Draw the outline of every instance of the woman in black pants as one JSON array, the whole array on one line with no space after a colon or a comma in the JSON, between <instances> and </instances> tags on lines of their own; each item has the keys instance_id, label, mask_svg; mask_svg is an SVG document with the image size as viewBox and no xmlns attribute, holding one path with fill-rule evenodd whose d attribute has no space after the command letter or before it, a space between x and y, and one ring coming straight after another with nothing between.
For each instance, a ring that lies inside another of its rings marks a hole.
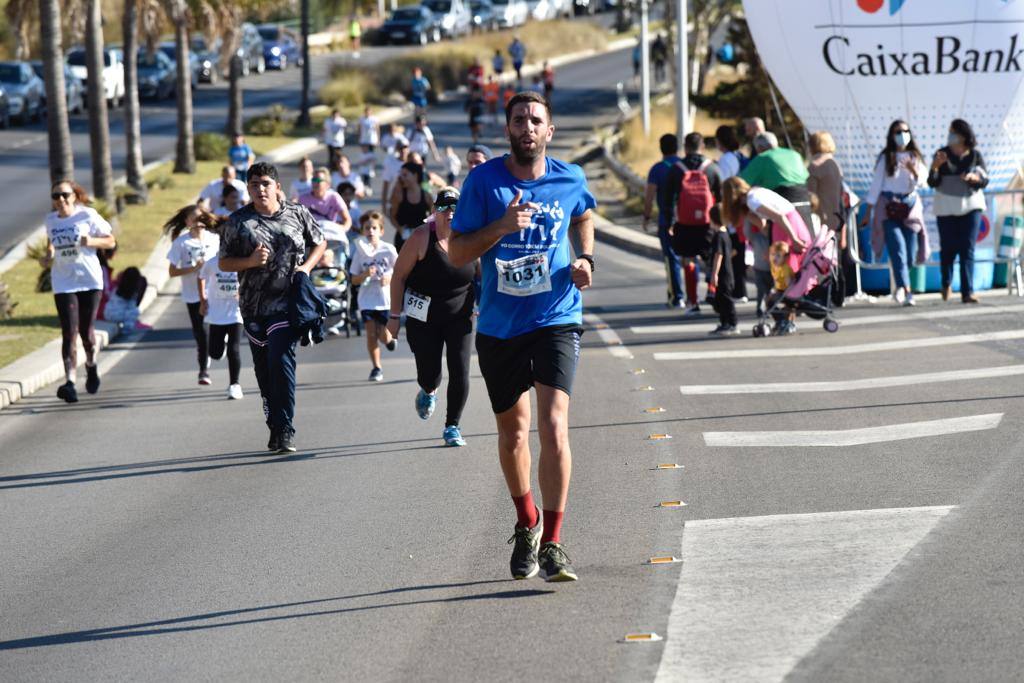
<instances>
[{"instance_id":1,"label":"woman in black pants","mask_svg":"<svg viewBox=\"0 0 1024 683\"><path fill-rule=\"evenodd\" d=\"M204 226L215 225L218 219L198 205L189 205L179 210L164 226L164 233L174 241L167 255L170 276L182 278L181 297L187 307L193 335L196 340L199 370L198 385L210 385L209 364L207 337L203 325L203 316L200 310L199 271L207 260L219 252L219 237Z\"/></svg>"},{"instance_id":2,"label":"woman in black pants","mask_svg":"<svg viewBox=\"0 0 1024 683\"><path fill-rule=\"evenodd\" d=\"M447 415L442 437L448 447L466 445L458 425L468 397L473 308L474 304L473 280L477 273L477 265L472 263L460 268L454 267L448 257L448 242L451 234L450 223L458 201L459 191L448 186L438 193L432 218L416 229L405 243L396 262L391 282L391 305L388 328L392 335L397 335L401 316L405 313L407 339L415 357L419 390L415 402L417 413L424 421L430 417L436 405L436 393L442 378L441 358L444 349L448 365Z\"/></svg>"},{"instance_id":3,"label":"woman in black pants","mask_svg":"<svg viewBox=\"0 0 1024 683\"><path fill-rule=\"evenodd\" d=\"M961 300L965 304L977 304L978 300L973 293L974 248L981 228L982 216L987 206L983 191L988 183L988 175L973 130L966 121L955 119L950 125L947 145L936 151L927 180L928 185L934 188L933 208L940 236L941 282L943 300L949 300L952 290L953 263L959 257L960 287Z\"/></svg>"},{"instance_id":4,"label":"woman in black pants","mask_svg":"<svg viewBox=\"0 0 1024 683\"><path fill-rule=\"evenodd\" d=\"M77 364L77 337L80 337L86 354L87 390L91 395L98 391L100 383L96 361L95 321L103 287L103 276L96 249L113 249L115 242L110 224L87 204L89 200L81 187L71 181L59 181L51 186L51 197L54 211L46 216L47 254L43 261L51 270L51 281L62 332L62 355L66 382L57 389L57 396L70 404L78 401L75 383Z\"/></svg>"}]
</instances>

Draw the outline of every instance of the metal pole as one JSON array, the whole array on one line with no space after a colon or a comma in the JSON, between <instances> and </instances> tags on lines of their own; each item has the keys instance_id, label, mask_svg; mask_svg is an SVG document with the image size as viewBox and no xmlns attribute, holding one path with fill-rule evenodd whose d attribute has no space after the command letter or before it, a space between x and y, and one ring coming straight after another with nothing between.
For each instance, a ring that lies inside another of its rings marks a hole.
<instances>
[{"instance_id":1,"label":"metal pole","mask_svg":"<svg viewBox=\"0 0 1024 683\"><path fill-rule=\"evenodd\" d=\"M676 0L677 32L677 67L676 71L677 77L676 89L677 119L677 135L680 140L688 133L689 125L688 121L689 115L688 80L688 21L687 0Z\"/></svg>"},{"instance_id":2,"label":"metal pole","mask_svg":"<svg viewBox=\"0 0 1024 683\"><path fill-rule=\"evenodd\" d=\"M644 137L649 137L651 125L650 104L650 59L648 9L648 0L641 0L641 105Z\"/></svg>"},{"instance_id":3,"label":"metal pole","mask_svg":"<svg viewBox=\"0 0 1024 683\"><path fill-rule=\"evenodd\" d=\"M302 59L301 96L300 113L297 123L301 126L307 126L311 125L310 112L311 101L310 97L311 75L311 65L309 53L310 13L310 0L301 0L301 17L300 21L302 45Z\"/></svg>"}]
</instances>

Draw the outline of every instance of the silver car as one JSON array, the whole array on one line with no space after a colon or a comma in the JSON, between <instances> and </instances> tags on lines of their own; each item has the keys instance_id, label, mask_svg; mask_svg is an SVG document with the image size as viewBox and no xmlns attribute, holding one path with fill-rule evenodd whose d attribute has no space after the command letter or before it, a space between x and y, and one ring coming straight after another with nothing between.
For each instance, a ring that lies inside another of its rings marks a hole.
<instances>
[{"instance_id":1,"label":"silver car","mask_svg":"<svg viewBox=\"0 0 1024 683\"><path fill-rule=\"evenodd\" d=\"M36 74L28 62L9 61L0 63L0 84L7 94L9 115L24 124L30 120L39 120L44 112L45 90L43 82Z\"/></svg>"},{"instance_id":2,"label":"silver car","mask_svg":"<svg viewBox=\"0 0 1024 683\"><path fill-rule=\"evenodd\" d=\"M68 65L63 65L64 73L66 104L69 113L80 113L84 110L85 98L84 85L80 79L74 75ZM42 80L44 75L42 61L37 60L30 63L37 76ZM44 81L44 105L45 103L45 79Z\"/></svg>"},{"instance_id":3,"label":"silver car","mask_svg":"<svg viewBox=\"0 0 1024 683\"><path fill-rule=\"evenodd\" d=\"M526 0L492 0L493 9L499 25L502 28L511 28L525 24L529 15L529 7Z\"/></svg>"}]
</instances>

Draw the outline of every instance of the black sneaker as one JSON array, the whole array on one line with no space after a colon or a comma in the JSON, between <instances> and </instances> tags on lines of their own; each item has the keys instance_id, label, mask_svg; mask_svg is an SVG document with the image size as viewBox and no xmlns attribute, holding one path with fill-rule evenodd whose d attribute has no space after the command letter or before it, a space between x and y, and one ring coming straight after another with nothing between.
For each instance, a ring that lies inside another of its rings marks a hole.
<instances>
[{"instance_id":1,"label":"black sneaker","mask_svg":"<svg viewBox=\"0 0 1024 683\"><path fill-rule=\"evenodd\" d=\"M547 582L561 582L576 581L578 577L573 568L570 560L564 549L559 543L546 542L539 551L538 559L540 568Z\"/></svg>"},{"instance_id":2,"label":"black sneaker","mask_svg":"<svg viewBox=\"0 0 1024 683\"><path fill-rule=\"evenodd\" d=\"M76 388L74 382L69 381L57 388L57 397L69 403L76 403L78 400Z\"/></svg>"},{"instance_id":3,"label":"black sneaker","mask_svg":"<svg viewBox=\"0 0 1024 683\"><path fill-rule=\"evenodd\" d=\"M290 429L286 429L278 436L278 453L282 454L289 453L293 453L297 450L293 443L294 435L294 431Z\"/></svg>"},{"instance_id":4,"label":"black sneaker","mask_svg":"<svg viewBox=\"0 0 1024 683\"><path fill-rule=\"evenodd\" d=\"M96 394L101 384L98 372L98 367L95 365L86 365L87 376L86 389L89 394Z\"/></svg>"},{"instance_id":5,"label":"black sneaker","mask_svg":"<svg viewBox=\"0 0 1024 683\"><path fill-rule=\"evenodd\" d=\"M542 521L538 511L538 521L535 527L531 529L516 526L512 537L508 540L508 544L515 544L510 562L510 568L513 578L519 580L531 578L537 575L539 570L538 559L539 542L542 531Z\"/></svg>"},{"instance_id":6,"label":"black sneaker","mask_svg":"<svg viewBox=\"0 0 1024 683\"><path fill-rule=\"evenodd\" d=\"M279 435L275 430L271 429L270 437L267 444L267 450L273 452L277 452L279 448Z\"/></svg>"}]
</instances>

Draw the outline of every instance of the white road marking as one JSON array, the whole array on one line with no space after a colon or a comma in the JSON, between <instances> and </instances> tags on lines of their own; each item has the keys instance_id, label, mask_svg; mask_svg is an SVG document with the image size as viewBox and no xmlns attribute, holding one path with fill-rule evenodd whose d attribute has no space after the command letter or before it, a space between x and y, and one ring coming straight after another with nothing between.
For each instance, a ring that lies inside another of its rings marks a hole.
<instances>
[{"instance_id":1,"label":"white road marking","mask_svg":"<svg viewBox=\"0 0 1024 683\"><path fill-rule=\"evenodd\" d=\"M999 378L1024 375L1024 365L1004 366L964 370L850 380L807 382L788 382L753 384L729 384L680 386L680 392L685 395L742 394L793 393L834 392L857 390L868 390L988 378Z\"/></svg>"},{"instance_id":2,"label":"white road marking","mask_svg":"<svg viewBox=\"0 0 1024 683\"><path fill-rule=\"evenodd\" d=\"M1000 305L973 307L943 308L912 313L907 312L843 318L838 319L842 328L844 327L891 323L912 322L916 320L925 320L993 315L1010 312L1017 313L1024 311L1024 305ZM665 325L648 325L631 327L630 332L637 335L680 334L691 336L706 336L707 330L703 327L692 324L667 324Z\"/></svg>"},{"instance_id":3,"label":"white road marking","mask_svg":"<svg viewBox=\"0 0 1024 683\"><path fill-rule=\"evenodd\" d=\"M924 348L1018 339L1024 338L1024 329L995 332L939 337L916 338L886 342L865 343L845 346L797 347L777 348L778 340L763 340L764 348L707 351L659 352L653 354L655 360L711 360L753 358L803 357L823 355L833 356Z\"/></svg>"},{"instance_id":4,"label":"white road marking","mask_svg":"<svg viewBox=\"0 0 1024 683\"><path fill-rule=\"evenodd\" d=\"M613 356L623 359L634 359L633 354L623 344L621 339L615 330L608 326L598 315L591 313L585 313L583 316L583 321L594 328L600 339L605 343L608 350Z\"/></svg>"},{"instance_id":5,"label":"white road marking","mask_svg":"<svg viewBox=\"0 0 1024 683\"><path fill-rule=\"evenodd\" d=\"M682 540L683 566L672 608L656 682L691 681L780 681L889 574L953 507L944 506L799 514L695 521L685 523Z\"/></svg>"},{"instance_id":6,"label":"white road marking","mask_svg":"<svg viewBox=\"0 0 1024 683\"><path fill-rule=\"evenodd\" d=\"M703 436L706 446L713 447L842 447L904 440L995 429L1000 423L1004 413L996 413L954 418L846 430L786 431L758 431L704 432Z\"/></svg>"}]
</instances>

